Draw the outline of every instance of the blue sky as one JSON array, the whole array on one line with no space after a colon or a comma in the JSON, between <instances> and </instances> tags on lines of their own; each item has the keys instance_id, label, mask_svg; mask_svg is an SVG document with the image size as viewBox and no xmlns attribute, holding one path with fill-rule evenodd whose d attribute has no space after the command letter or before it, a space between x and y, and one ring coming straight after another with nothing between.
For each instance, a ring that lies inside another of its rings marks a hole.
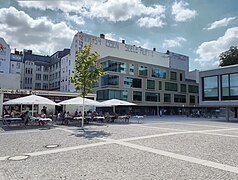
<instances>
[{"instance_id":1,"label":"blue sky","mask_svg":"<svg viewBox=\"0 0 238 180\"><path fill-rule=\"evenodd\" d=\"M228 50L230 46L238 46L238 0L171 0L85 0L63 1L50 0L48 1L32 1L0 0L0 36L5 39L12 49L17 48L18 50L27 49L32 49L34 53L47 54L51 54L58 50L65 48L69 48L74 34L78 31L82 31L97 36L101 33L105 34L106 38L119 41L124 38L128 44L135 45L150 49L156 48L158 52L165 52L168 50L190 56L190 70L197 69L202 70L214 68L218 66L219 59L218 57L220 53Z\"/></svg>"}]
</instances>

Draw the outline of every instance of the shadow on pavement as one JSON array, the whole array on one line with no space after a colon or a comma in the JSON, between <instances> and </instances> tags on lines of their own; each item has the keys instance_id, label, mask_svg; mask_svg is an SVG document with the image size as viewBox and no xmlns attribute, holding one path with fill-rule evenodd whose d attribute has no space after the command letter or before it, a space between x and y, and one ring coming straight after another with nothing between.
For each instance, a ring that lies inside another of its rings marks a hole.
<instances>
[{"instance_id":1,"label":"shadow on pavement","mask_svg":"<svg viewBox=\"0 0 238 180\"><path fill-rule=\"evenodd\" d=\"M46 125L42 126L32 125L23 126L25 125L18 126L20 125L12 125L10 126L0 126L0 128L4 131L15 131L30 130L46 130L55 128L55 126L53 125Z\"/></svg>"},{"instance_id":2,"label":"shadow on pavement","mask_svg":"<svg viewBox=\"0 0 238 180\"><path fill-rule=\"evenodd\" d=\"M104 131L98 130L99 131L95 130L90 130L86 128L84 129L80 129L79 133L75 134L71 134L74 135L77 137L81 137L90 139L97 138L101 138L108 137L112 134Z\"/></svg>"}]
</instances>

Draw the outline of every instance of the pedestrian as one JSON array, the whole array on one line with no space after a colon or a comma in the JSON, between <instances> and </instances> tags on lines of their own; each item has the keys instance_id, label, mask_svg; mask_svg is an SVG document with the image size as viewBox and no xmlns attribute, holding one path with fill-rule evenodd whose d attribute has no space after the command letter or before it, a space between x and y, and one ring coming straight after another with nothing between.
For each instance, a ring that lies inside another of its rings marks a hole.
<instances>
[{"instance_id":1,"label":"pedestrian","mask_svg":"<svg viewBox=\"0 0 238 180\"><path fill-rule=\"evenodd\" d=\"M25 120L24 124L27 125L30 119L31 114L29 113L31 112L27 111L24 113L24 120Z\"/></svg>"}]
</instances>

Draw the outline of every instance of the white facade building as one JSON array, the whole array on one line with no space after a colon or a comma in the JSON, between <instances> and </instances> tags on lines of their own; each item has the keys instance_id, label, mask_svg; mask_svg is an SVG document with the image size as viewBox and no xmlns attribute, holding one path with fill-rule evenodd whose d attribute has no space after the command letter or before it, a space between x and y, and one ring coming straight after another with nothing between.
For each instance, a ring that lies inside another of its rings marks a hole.
<instances>
[{"instance_id":1,"label":"white facade building","mask_svg":"<svg viewBox=\"0 0 238 180\"><path fill-rule=\"evenodd\" d=\"M21 75L19 74L4 73L0 73L0 89L20 89Z\"/></svg>"},{"instance_id":2,"label":"white facade building","mask_svg":"<svg viewBox=\"0 0 238 180\"><path fill-rule=\"evenodd\" d=\"M183 70L185 73L185 78L186 78L190 79L188 78L189 68L189 57L181 54L176 53L169 51L168 51L165 53L169 55L169 67L175 69Z\"/></svg>"},{"instance_id":3,"label":"white facade building","mask_svg":"<svg viewBox=\"0 0 238 180\"><path fill-rule=\"evenodd\" d=\"M110 56L137 62L138 63L144 63L146 62L147 64L156 65L164 67L169 67L169 55L155 51L155 49L151 50L146 49L141 47L138 47L134 45L130 45L125 43L125 40L122 40L122 42L113 41L111 40L105 39L105 36L101 33L100 37L94 36L80 32L78 32L74 37L71 46L69 59L72 63L68 66L70 71L71 72L72 72L74 68L75 54L77 50L81 50L84 46L89 44L93 45L92 46L91 52L97 51L100 55L100 59ZM69 91L74 92L75 88L73 84L69 84ZM67 80L68 81L69 80L69 76Z\"/></svg>"},{"instance_id":4,"label":"white facade building","mask_svg":"<svg viewBox=\"0 0 238 180\"><path fill-rule=\"evenodd\" d=\"M70 78L71 73L70 68L69 69L70 65L69 54L67 55L63 57L62 56L61 63L61 72L60 70L61 74L60 87L60 91L65 91L63 92L69 91L70 81L69 76Z\"/></svg>"},{"instance_id":5,"label":"white facade building","mask_svg":"<svg viewBox=\"0 0 238 180\"><path fill-rule=\"evenodd\" d=\"M11 51L9 46L4 39L0 37L0 73L9 73L10 71L10 55Z\"/></svg>"}]
</instances>

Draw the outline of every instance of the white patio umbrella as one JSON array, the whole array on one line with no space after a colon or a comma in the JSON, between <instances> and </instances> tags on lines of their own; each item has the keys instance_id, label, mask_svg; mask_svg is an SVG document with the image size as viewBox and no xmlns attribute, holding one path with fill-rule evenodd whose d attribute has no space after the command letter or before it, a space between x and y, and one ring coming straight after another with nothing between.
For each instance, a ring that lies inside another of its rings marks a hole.
<instances>
[{"instance_id":1,"label":"white patio umbrella","mask_svg":"<svg viewBox=\"0 0 238 180\"><path fill-rule=\"evenodd\" d=\"M94 106L98 107L102 106L100 102L85 98L80 97L76 97L76 98L69 99L61 102L57 104L62 105L81 105L90 106ZM84 113L83 111L82 113L82 127L83 129L84 119ZM84 107L83 110L84 111Z\"/></svg>"},{"instance_id":2,"label":"white patio umbrella","mask_svg":"<svg viewBox=\"0 0 238 180\"><path fill-rule=\"evenodd\" d=\"M3 103L3 105L32 105L32 116L33 114L34 105L56 105L58 104L53 101L47 98L40 96L34 95L30 95L28 96L22 97L10 100ZM22 106L21 107L22 109Z\"/></svg>"},{"instance_id":3,"label":"white patio umbrella","mask_svg":"<svg viewBox=\"0 0 238 180\"><path fill-rule=\"evenodd\" d=\"M101 102L101 105L104 106L112 106L113 108L113 112L115 112L115 106L133 106L137 104L133 103L117 99L111 99L109 100L108 100Z\"/></svg>"},{"instance_id":4,"label":"white patio umbrella","mask_svg":"<svg viewBox=\"0 0 238 180\"><path fill-rule=\"evenodd\" d=\"M49 105L56 105L58 104L53 101L47 98L41 96L33 95L28 95L30 96L22 97L18 98L7 101L2 104L5 105L12 105L17 104L21 105L19 104L30 105L34 104L38 105L40 104Z\"/></svg>"},{"instance_id":5,"label":"white patio umbrella","mask_svg":"<svg viewBox=\"0 0 238 180\"><path fill-rule=\"evenodd\" d=\"M73 98L57 103L60 105L83 105L83 99L82 97L75 97L77 98ZM95 106L99 107L102 106L100 102L93 100L85 98L84 97L85 102L84 103L86 106Z\"/></svg>"}]
</instances>

